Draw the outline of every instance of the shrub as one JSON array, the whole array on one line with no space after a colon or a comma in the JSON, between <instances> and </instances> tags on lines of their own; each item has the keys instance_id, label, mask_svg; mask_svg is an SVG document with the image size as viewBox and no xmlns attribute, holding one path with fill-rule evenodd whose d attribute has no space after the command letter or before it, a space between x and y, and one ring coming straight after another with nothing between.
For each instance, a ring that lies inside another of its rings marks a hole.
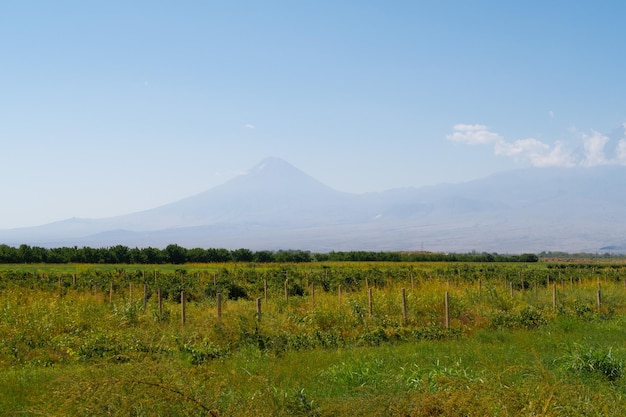
<instances>
[{"instance_id":1,"label":"shrub","mask_svg":"<svg viewBox=\"0 0 626 417\"><path fill-rule=\"evenodd\" d=\"M191 342L184 343L183 345L179 346L179 350L183 356L185 358L193 365L199 365L209 360L222 358L228 355L228 349L219 348L206 340L199 344Z\"/></svg>"},{"instance_id":2,"label":"shrub","mask_svg":"<svg viewBox=\"0 0 626 417\"><path fill-rule=\"evenodd\" d=\"M533 329L538 328L546 324L547 322L541 311L529 306L518 312L504 311L500 311L493 316L490 323L490 327L496 329L516 329L520 328L527 329Z\"/></svg>"}]
</instances>

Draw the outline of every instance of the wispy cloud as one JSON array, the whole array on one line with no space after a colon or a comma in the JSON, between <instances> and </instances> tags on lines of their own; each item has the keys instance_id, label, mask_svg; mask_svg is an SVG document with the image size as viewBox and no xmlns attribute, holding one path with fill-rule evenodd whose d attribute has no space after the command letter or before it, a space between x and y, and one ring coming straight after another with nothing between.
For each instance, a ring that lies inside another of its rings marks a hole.
<instances>
[{"instance_id":1,"label":"wispy cloud","mask_svg":"<svg viewBox=\"0 0 626 417\"><path fill-rule=\"evenodd\" d=\"M256 127L255 125L248 123L243 126L243 127L247 129L255 129Z\"/></svg>"},{"instance_id":2,"label":"wispy cloud","mask_svg":"<svg viewBox=\"0 0 626 417\"><path fill-rule=\"evenodd\" d=\"M561 142L551 146L540 141L534 138L527 138L512 142L500 141L495 144L494 152L496 155L511 156L523 160L527 160L534 166L540 167L555 166L571 167L575 165L574 161L570 153L564 150Z\"/></svg>"},{"instance_id":3,"label":"wispy cloud","mask_svg":"<svg viewBox=\"0 0 626 417\"><path fill-rule=\"evenodd\" d=\"M455 142L472 145L488 145L493 146L495 155L512 157L519 161L528 161L531 165L539 167L558 166L562 167L585 166L594 166L614 164L626 165L626 122L623 126L622 138L613 143L615 148L611 153L607 149L607 144L611 143L611 138L595 131L589 134L576 132L579 136L582 143L582 151L573 151L567 148L566 143L560 142L549 144L534 138L528 138L509 141L483 124L458 124L453 127L453 132L447 135L447 139ZM580 148L580 144L576 146Z\"/></svg>"},{"instance_id":4,"label":"wispy cloud","mask_svg":"<svg viewBox=\"0 0 626 417\"><path fill-rule=\"evenodd\" d=\"M583 134L582 137L584 148L585 159L581 163L586 166L591 166L604 165L611 162L606 158L604 150L605 146L609 141L608 137L594 131L591 135Z\"/></svg>"},{"instance_id":5,"label":"wispy cloud","mask_svg":"<svg viewBox=\"0 0 626 417\"><path fill-rule=\"evenodd\" d=\"M454 126L454 132L447 136L448 139L457 142L474 145L494 143L503 140L499 135L488 130L487 126L479 124L458 124Z\"/></svg>"},{"instance_id":6,"label":"wispy cloud","mask_svg":"<svg viewBox=\"0 0 626 417\"><path fill-rule=\"evenodd\" d=\"M626 139L623 139L619 141L616 151L616 156L620 163L621 164L626 165Z\"/></svg>"}]
</instances>

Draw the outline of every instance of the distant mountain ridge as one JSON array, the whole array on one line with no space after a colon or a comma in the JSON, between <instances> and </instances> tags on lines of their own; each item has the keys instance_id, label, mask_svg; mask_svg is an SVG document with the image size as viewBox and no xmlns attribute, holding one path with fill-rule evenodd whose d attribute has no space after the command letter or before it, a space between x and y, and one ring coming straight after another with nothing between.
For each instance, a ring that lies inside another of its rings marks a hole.
<instances>
[{"instance_id":1,"label":"distant mountain ridge","mask_svg":"<svg viewBox=\"0 0 626 417\"><path fill-rule=\"evenodd\" d=\"M122 216L99 219L70 219L41 226L0 231L0 243L14 245L25 244L48 247L63 246L111 246L115 245L163 247L173 242L187 247L222 247L232 249L243 247L256 250L299 249L318 251L343 250L423 250L461 252L474 250L503 253L554 251L607 251L626 252L626 168L621 166L608 166L589 168L549 168L508 171L470 182L415 188L395 189L376 193L354 194L337 191L323 184L279 158L266 158L246 173L212 189L163 206Z\"/></svg>"}]
</instances>

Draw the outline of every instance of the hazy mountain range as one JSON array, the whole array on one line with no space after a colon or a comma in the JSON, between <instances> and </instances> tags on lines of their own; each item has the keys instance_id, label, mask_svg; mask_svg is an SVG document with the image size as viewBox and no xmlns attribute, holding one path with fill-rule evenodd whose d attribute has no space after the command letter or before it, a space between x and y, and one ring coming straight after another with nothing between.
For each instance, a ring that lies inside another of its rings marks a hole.
<instances>
[{"instance_id":1,"label":"hazy mountain range","mask_svg":"<svg viewBox=\"0 0 626 417\"><path fill-rule=\"evenodd\" d=\"M319 182L281 159L268 157L247 173L202 193L156 208L122 216L99 219L70 219L36 227L0 230L0 242L12 245L27 244L47 247L76 246L106 247L120 244L135 247L163 247L173 242L186 247L248 248L255 250L302 249L320 252L335 250L420 250L454 252L480 251L510 253L553 251L626 252L626 166L608 166L585 168L549 168L508 171L470 182L360 194L339 192Z\"/></svg>"}]
</instances>

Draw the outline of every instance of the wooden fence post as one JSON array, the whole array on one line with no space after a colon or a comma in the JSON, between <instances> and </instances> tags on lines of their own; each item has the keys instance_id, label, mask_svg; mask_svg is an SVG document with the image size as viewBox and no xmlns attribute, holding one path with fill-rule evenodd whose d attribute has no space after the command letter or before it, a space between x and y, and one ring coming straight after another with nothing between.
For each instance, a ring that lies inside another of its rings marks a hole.
<instances>
[{"instance_id":1,"label":"wooden fence post","mask_svg":"<svg viewBox=\"0 0 626 417\"><path fill-rule=\"evenodd\" d=\"M598 311L600 311L602 306L601 286L598 282L597 293L597 307Z\"/></svg>"},{"instance_id":2,"label":"wooden fence post","mask_svg":"<svg viewBox=\"0 0 626 417\"><path fill-rule=\"evenodd\" d=\"M256 303L257 318L260 322L261 316L261 298L257 298Z\"/></svg>"},{"instance_id":3,"label":"wooden fence post","mask_svg":"<svg viewBox=\"0 0 626 417\"><path fill-rule=\"evenodd\" d=\"M160 288L157 290L158 308L159 316L161 317L163 313L162 293L162 292Z\"/></svg>"},{"instance_id":4,"label":"wooden fence post","mask_svg":"<svg viewBox=\"0 0 626 417\"><path fill-rule=\"evenodd\" d=\"M217 317L219 321L221 319L222 311L222 297L221 293L217 293Z\"/></svg>"},{"instance_id":5,"label":"wooden fence post","mask_svg":"<svg viewBox=\"0 0 626 417\"><path fill-rule=\"evenodd\" d=\"M373 305L372 292L372 288L369 288L368 291L368 303L369 317L372 317L373 315Z\"/></svg>"},{"instance_id":6,"label":"wooden fence post","mask_svg":"<svg viewBox=\"0 0 626 417\"><path fill-rule=\"evenodd\" d=\"M311 298L312 306L315 306L315 290L314 283L311 283Z\"/></svg>"},{"instance_id":7,"label":"wooden fence post","mask_svg":"<svg viewBox=\"0 0 626 417\"><path fill-rule=\"evenodd\" d=\"M557 309L557 294L556 283L553 283L553 292L552 296L553 302L553 310L556 311Z\"/></svg>"},{"instance_id":8,"label":"wooden fence post","mask_svg":"<svg viewBox=\"0 0 626 417\"><path fill-rule=\"evenodd\" d=\"M450 322L449 305L449 296L448 292L445 292L445 327L447 330L450 326Z\"/></svg>"},{"instance_id":9,"label":"wooden fence post","mask_svg":"<svg viewBox=\"0 0 626 417\"><path fill-rule=\"evenodd\" d=\"M342 284L338 285L338 302L341 306L342 298L342 285L340 285Z\"/></svg>"},{"instance_id":10,"label":"wooden fence post","mask_svg":"<svg viewBox=\"0 0 626 417\"><path fill-rule=\"evenodd\" d=\"M185 292L183 291L182 290L180 294L181 300L181 324L184 326L186 323L186 313L185 296Z\"/></svg>"},{"instance_id":11,"label":"wooden fence post","mask_svg":"<svg viewBox=\"0 0 626 417\"><path fill-rule=\"evenodd\" d=\"M404 288L403 287L401 291L402 295L402 303L403 321L404 325L406 325L408 321L407 306L406 293Z\"/></svg>"}]
</instances>

